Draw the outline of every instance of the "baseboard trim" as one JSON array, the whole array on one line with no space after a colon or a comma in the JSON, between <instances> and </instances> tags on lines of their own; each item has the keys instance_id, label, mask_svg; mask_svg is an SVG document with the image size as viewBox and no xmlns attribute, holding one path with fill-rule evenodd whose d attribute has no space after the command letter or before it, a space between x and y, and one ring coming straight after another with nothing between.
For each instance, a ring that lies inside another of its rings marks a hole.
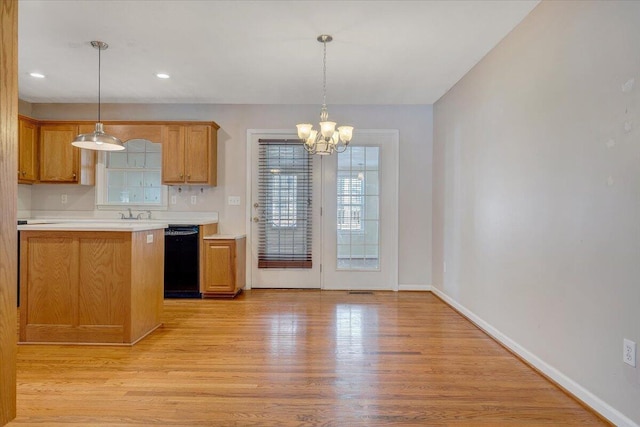
<instances>
[{"instance_id":1,"label":"baseboard trim","mask_svg":"<svg viewBox=\"0 0 640 427\"><path fill-rule=\"evenodd\" d=\"M398 287L398 291L431 291L432 287L432 286L424 284L400 284Z\"/></svg>"},{"instance_id":2,"label":"baseboard trim","mask_svg":"<svg viewBox=\"0 0 640 427\"><path fill-rule=\"evenodd\" d=\"M444 302L470 321L514 354L575 398L591 409L598 415L620 427L640 427L640 426L620 412L596 396L588 390L545 362L472 312L468 309L434 286L429 286L429 290Z\"/></svg>"}]
</instances>

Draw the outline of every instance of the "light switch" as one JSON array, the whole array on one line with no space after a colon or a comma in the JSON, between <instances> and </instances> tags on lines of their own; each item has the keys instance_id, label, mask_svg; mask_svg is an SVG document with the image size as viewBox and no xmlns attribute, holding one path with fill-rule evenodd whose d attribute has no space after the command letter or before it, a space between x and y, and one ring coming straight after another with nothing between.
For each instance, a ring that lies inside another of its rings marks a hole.
<instances>
[{"instance_id":1,"label":"light switch","mask_svg":"<svg viewBox=\"0 0 640 427\"><path fill-rule=\"evenodd\" d=\"M153 243L153 234L147 234L146 239L147 243Z\"/></svg>"},{"instance_id":2,"label":"light switch","mask_svg":"<svg viewBox=\"0 0 640 427\"><path fill-rule=\"evenodd\" d=\"M229 196L228 199L228 205L231 205L236 206L240 205L241 199L239 196Z\"/></svg>"}]
</instances>

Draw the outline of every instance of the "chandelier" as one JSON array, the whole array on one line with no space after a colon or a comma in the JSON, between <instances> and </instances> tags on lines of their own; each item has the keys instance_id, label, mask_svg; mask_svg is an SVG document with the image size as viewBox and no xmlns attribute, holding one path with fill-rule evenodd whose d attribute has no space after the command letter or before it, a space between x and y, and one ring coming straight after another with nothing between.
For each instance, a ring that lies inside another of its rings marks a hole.
<instances>
[{"instance_id":1,"label":"chandelier","mask_svg":"<svg viewBox=\"0 0 640 427\"><path fill-rule=\"evenodd\" d=\"M92 41L91 45L98 50L98 119L96 123L94 132L78 135L72 142L73 146L85 149L101 151L114 151L126 149L121 140L114 136L105 133L103 123L101 123L100 110L101 112L101 77L101 51L108 49L108 44L101 41Z\"/></svg>"},{"instance_id":2,"label":"chandelier","mask_svg":"<svg viewBox=\"0 0 640 427\"><path fill-rule=\"evenodd\" d=\"M329 155L335 152L344 152L352 138L353 126L341 126L336 129L336 122L329 121L326 103L326 44L333 39L331 35L318 35L317 40L323 44L324 53L323 58L323 102L320 117L320 131L314 130L312 124L307 123L297 124L298 136L304 144L304 148L311 154Z\"/></svg>"}]
</instances>

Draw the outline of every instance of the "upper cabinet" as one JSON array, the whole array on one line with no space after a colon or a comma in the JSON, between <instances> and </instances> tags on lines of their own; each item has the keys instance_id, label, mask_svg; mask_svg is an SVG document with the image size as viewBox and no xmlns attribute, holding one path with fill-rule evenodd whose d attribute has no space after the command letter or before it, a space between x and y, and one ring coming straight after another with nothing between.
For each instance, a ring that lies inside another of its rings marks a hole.
<instances>
[{"instance_id":1,"label":"upper cabinet","mask_svg":"<svg viewBox=\"0 0 640 427\"><path fill-rule=\"evenodd\" d=\"M85 185L95 185L95 151L80 149L71 145L80 130L78 124L60 124L46 123L40 125L40 182L47 183L73 183Z\"/></svg>"},{"instance_id":2,"label":"upper cabinet","mask_svg":"<svg viewBox=\"0 0 640 427\"><path fill-rule=\"evenodd\" d=\"M25 117L19 117L18 159L18 182L29 184L38 181L38 123Z\"/></svg>"},{"instance_id":3,"label":"upper cabinet","mask_svg":"<svg viewBox=\"0 0 640 427\"><path fill-rule=\"evenodd\" d=\"M217 125L211 124L187 124L183 125L168 125L164 127L162 139L163 150L162 159L163 157L162 174L163 184L173 185L178 184L194 184L215 186L217 182Z\"/></svg>"},{"instance_id":4,"label":"upper cabinet","mask_svg":"<svg viewBox=\"0 0 640 427\"><path fill-rule=\"evenodd\" d=\"M96 151L81 149L70 145L77 135L94 132L95 122L68 121L62 122L41 121L20 116L19 125L18 182L23 183L70 183L88 185L95 185ZM217 131L219 127L215 122L115 122L104 122L105 133L115 136L124 142L135 139L143 139L162 144L162 184L190 184L215 186L217 182Z\"/></svg>"},{"instance_id":5,"label":"upper cabinet","mask_svg":"<svg viewBox=\"0 0 640 427\"><path fill-rule=\"evenodd\" d=\"M163 125L157 124L141 124L134 123L130 124L105 124L104 129L107 134L115 136L124 142L134 139L142 139L151 141L157 143L161 142Z\"/></svg>"}]
</instances>

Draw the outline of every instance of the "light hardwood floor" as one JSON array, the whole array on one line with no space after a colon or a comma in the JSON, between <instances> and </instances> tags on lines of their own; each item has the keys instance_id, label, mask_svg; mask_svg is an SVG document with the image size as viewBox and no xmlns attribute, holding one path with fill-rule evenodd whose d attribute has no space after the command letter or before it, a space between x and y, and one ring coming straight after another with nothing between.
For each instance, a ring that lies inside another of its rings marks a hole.
<instances>
[{"instance_id":1,"label":"light hardwood floor","mask_svg":"<svg viewBox=\"0 0 640 427\"><path fill-rule=\"evenodd\" d=\"M254 426L403 426L477 425L492 426L518 425L581 426L608 425L554 386L430 293L393 293L351 294L343 292L251 290L233 300L165 300L164 326L132 347L33 345L18 346L18 417L10 425L65 426L69 425Z\"/></svg>"}]
</instances>

